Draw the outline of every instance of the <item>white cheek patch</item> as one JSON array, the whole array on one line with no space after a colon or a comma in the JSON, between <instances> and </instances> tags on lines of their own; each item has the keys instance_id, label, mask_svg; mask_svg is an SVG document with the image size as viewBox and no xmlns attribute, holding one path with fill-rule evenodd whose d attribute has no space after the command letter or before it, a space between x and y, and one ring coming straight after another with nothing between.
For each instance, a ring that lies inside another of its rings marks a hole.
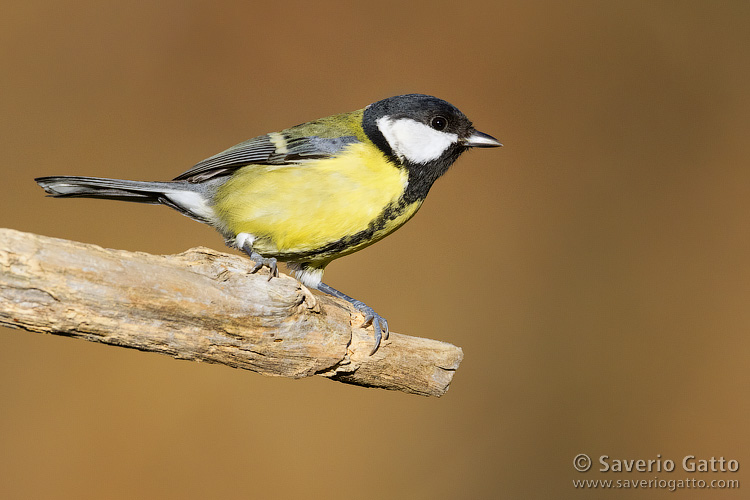
<instances>
[{"instance_id":1,"label":"white cheek patch","mask_svg":"<svg viewBox=\"0 0 750 500\"><path fill-rule=\"evenodd\" d=\"M423 164L440 158L449 147L458 142L457 134L438 131L424 124L408 118L392 119L385 115L376 121L377 127L383 135L396 156L401 160L405 159L413 163Z\"/></svg>"}]
</instances>

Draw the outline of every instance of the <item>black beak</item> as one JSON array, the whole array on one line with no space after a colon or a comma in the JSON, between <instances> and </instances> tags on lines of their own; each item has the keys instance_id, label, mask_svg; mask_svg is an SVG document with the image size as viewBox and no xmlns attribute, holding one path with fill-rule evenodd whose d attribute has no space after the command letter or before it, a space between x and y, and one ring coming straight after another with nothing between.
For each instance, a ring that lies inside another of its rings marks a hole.
<instances>
[{"instance_id":1,"label":"black beak","mask_svg":"<svg viewBox=\"0 0 750 500\"><path fill-rule=\"evenodd\" d=\"M465 138L460 140L461 144L466 147L498 147L502 145L498 140L491 136L487 134L474 130L472 134Z\"/></svg>"}]
</instances>

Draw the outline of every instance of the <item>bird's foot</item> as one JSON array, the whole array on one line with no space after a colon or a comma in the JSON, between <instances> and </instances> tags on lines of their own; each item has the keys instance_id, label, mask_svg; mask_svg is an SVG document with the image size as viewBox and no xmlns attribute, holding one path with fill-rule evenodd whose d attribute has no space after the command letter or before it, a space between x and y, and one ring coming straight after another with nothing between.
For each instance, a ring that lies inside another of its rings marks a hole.
<instances>
[{"instance_id":1,"label":"bird's foot","mask_svg":"<svg viewBox=\"0 0 750 500\"><path fill-rule=\"evenodd\" d=\"M255 238L251 235L247 233L239 233L236 237L236 243L237 247L246 253L255 263L254 267L250 270L250 274L254 274L263 267L268 267L269 271L269 281L274 277L278 277L278 272L277 259L264 257L253 250L252 243Z\"/></svg>"},{"instance_id":2,"label":"bird's foot","mask_svg":"<svg viewBox=\"0 0 750 500\"><path fill-rule=\"evenodd\" d=\"M277 258L266 258L254 252L249 255L251 259L255 262L255 266L250 270L250 274L254 274L264 266L268 267L269 271L269 275L268 279L269 281L274 277L278 277L278 273Z\"/></svg>"},{"instance_id":3,"label":"bird's foot","mask_svg":"<svg viewBox=\"0 0 750 500\"><path fill-rule=\"evenodd\" d=\"M370 354L373 355L378 349L382 339L388 340L389 336L389 329L387 320L375 312L372 308L358 301L360 305L353 304L357 309L365 315L364 322L362 326L365 327L372 324L374 331L375 344Z\"/></svg>"},{"instance_id":4,"label":"bird's foot","mask_svg":"<svg viewBox=\"0 0 750 500\"><path fill-rule=\"evenodd\" d=\"M389 336L389 330L387 320L378 314L369 306L364 303L349 296L333 288L326 284L321 282L316 287L319 291L335 297L340 298L350 303L356 309L364 314L365 318L362 327L366 327L372 324L374 331L374 335L375 343L374 347L370 353L371 357L378 349L382 339L388 340Z\"/></svg>"}]
</instances>

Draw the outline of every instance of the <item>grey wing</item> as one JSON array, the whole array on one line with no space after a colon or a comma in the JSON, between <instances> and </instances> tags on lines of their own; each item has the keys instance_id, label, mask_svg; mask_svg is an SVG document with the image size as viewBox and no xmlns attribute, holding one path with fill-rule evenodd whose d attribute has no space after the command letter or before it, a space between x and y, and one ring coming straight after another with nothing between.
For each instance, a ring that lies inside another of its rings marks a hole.
<instances>
[{"instance_id":1,"label":"grey wing","mask_svg":"<svg viewBox=\"0 0 750 500\"><path fill-rule=\"evenodd\" d=\"M329 157L333 156L350 144L359 140L353 136L347 136L335 138L307 137L290 138L286 133L272 133L250 139L202 161L177 177L173 180L184 180L197 183L216 177L230 174L237 169L251 164L280 165L299 162L305 160Z\"/></svg>"}]
</instances>

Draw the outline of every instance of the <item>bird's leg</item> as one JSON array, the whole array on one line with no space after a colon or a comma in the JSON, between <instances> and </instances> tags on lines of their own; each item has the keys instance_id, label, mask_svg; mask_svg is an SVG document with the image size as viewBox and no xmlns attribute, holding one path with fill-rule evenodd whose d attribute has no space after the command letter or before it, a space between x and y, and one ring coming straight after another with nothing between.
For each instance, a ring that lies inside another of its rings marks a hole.
<instances>
[{"instance_id":1,"label":"bird's leg","mask_svg":"<svg viewBox=\"0 0 750 500\"><path fill-rule=\"evenodd\" d=\"M235 239L237 247L243 251L255 262L255 266L250 271L251 274L255 273L264 266L269 267L269 281L274 277L278 277L277 258L266 258L254 251L252 247L252 243L255 238L251 235L247 233L239 233Z\"/></svg>"},{"instance_id":2,"label":"bird's leg","mask_svg":"<svg viewBox=\"0 0 750 500\"><path fill-rule=\"evenodd\" d=\"M389 336L388 324L385 318L379 315L370 307L364 303L349 296L335 289L324 283L320 282L316 287L319 291L344 300L348 302L365 315L365 321L363 326L373 325L375 340L375 346L369 355L373 355L378 349L382 338L387 340Z\"/></svg>"}]
</instances>

